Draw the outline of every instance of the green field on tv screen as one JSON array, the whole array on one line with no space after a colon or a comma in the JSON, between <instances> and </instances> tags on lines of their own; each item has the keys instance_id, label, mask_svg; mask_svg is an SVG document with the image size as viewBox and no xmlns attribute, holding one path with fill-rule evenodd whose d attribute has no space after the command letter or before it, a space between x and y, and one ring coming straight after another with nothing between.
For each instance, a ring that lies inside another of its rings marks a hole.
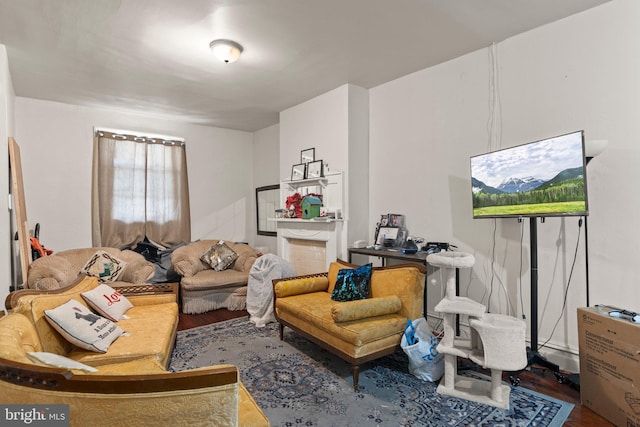
<instances>
[{"instance_id":1,"label":"green field on tv screen","mask_svg":"<svg viewBox=\"0 0 640 427\"><path fill-rule=\"evenodd\" d=\"M474 217L479 217L486 216L490 217L497 216L511 216L544 215L563 214L586 211L586 205L584 201L575 201L573 202L561 202L534 204L515 205L505 206L491 206L479 208L474 208Z\"/></svg>"}]
</instances>

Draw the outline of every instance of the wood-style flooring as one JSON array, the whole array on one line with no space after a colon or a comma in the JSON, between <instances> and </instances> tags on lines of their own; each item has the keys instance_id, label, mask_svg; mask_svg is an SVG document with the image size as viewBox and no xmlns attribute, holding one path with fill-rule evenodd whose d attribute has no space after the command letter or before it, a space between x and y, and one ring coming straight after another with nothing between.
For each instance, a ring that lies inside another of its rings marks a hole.
<instances>
[{"instance_id":1,"label":"wood-style flooring","mask_svg":"<svg viewBox=\"0 0 640 427\"><path fill-rule=\"evenodd\" d=\"M588 408L581 405L580 400L580 393L567 384L560 383L552 372L544 368L533 367L529 370L518 374L521 386L540 393L574 404L574 408L564 426L569 427L599 427L614 426L612 424ZM190 315L180 313L179 318L178 330L188 329L234 318L248 316L247 311L232 311L221 309L201 314ZM505 382L509 380L505 373Z\"/></svg>"}]
</instances>

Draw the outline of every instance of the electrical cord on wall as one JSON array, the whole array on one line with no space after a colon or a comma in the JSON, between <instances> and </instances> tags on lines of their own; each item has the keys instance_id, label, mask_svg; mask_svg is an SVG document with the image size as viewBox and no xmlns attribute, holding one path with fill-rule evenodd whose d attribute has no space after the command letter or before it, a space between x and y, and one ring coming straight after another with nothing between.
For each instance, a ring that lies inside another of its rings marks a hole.
<instances>
[{"instance_id":1,"label":"electrical cord on wall","mask_svg":"<svg viewBox=\"0 0 640 427\"><path fill-rule=\"evenodd\" d=\"M495 266L495 252L497 243L496 240L497 224L494 223L494 227L492 235L492 244L491 261L490 268L491 266L491 271L489 287L489 292L487 300L487 313L491 313L491 303L494 285L495 275L496 275Z\"/></svg>"},{"instance_id":2,"label":"electrical cord on wall","mask_svg":"<svg viewBox=\"0 0 640 427\"><path fill-rule=\"evenodd\" d=\"M506 314L511 315L515 313L515 309L509 297L509 293L503 280L501 276L497 274L496 279L503 291L507 306L506 309ZM506 265L506 259L509 252L508 249L508 239L504 251L504 257L500 265Z\"/></svg>"},{"instance_id":3,"label":"electrical cord on wall","mask_svg":"<svg viewBox=\"0 0 640 427\"><path fill-rule=\"evenodd\" d=\"M491 267L491 274L490 287L488 299L487 304L487 312L491 314L491 299L493 292L495 274L495 257L496 241L497 225L497 221L498 220L494 219L494 225L492 239Z\"/></svg>"},{"instance_id":4,"label":"electrical cord on wall","mask_svg":"<svg viewBox=\"0 0 640 427\"><path fill-rule=\"evenodd\" d=\"M524 306L523 295L522 281L523 269L523 257L524 253L523 249L524 245L524 222L522 219L518 219L521 226L520 247L520 258L519 281L519 285L520 303L521 307L522 319L526 319Z\"/></svg>"},{"instance_id":5,"label":"electrical cord on wall","mask_svg":"<svg viewBox=\"0 0 640 427\"><path fill-rule=\"evenodd\" d=\"M464 289L464 295L468 297L469 295L469 291L471 287L471 285L473 281L473 270L471 270L471 272L469 276L469 280L468 280ZM474 249L473 252L474 259L478 259L477 254L477 250Z\"/></svg>"},{"instance_id":6,"label":"electrical cord on wall","mask_svg":"<svg viewBox=\"0 0 640 427\"><path fill-rule=\"evenodd\" d=\"M501 100L499 82L499 71L498 48L495 42L488 47L489 77L488 85L489 115L487 121L488 151L492 151L501 147L502 135L502 115ZM493 292L494 280L496 274L495 269L495 260L497 220L493 219L492 246L492 250L490 270L490 278L489 293L487 303L487 312L491 312L491 300ZM484 302L487 292L486 287L480 302ZM485 270L485 279L487 272L486 267Z\"/></svg>"},{"instance_id":7,"label":"electrical cord on wall","mask_svg":"<svg viewBox=\"0 0 640 427\"><path fill-rule=\"evenodd\" d=\"M470 295L470 289L473 282L473 278L474 274L473 273L473 269L470 269L469 279L464 290L464 294L460 294L469 297ZM473 252L474 259L478 259L478 251L474 249Z\"/></svg>"},{"instance_id":8,"label":"electrical cord on wall","mask_svg":"<svg viewBox=\"0 0 640 427\"><path fill-rule=\"evenodd\" d=\"M487 121L488 145L488 151L492 151L501 147L502 133L502 128L501 121L502 117L501 100L499 84L499 70L497 46L495 42L488 48L489 62L489 116Z\"/></svg>"},{"instance_id":9,"label":"electrical cord on wall","mask_svg":"<svg viewBox=\"0 0 640 427\"><path fill-rule=\"evenodd\" d=\"M562 308L561 313L554 326L549 337L539 348L544 348L552 338L558 325L564 314L566 307L569 289L575 265L577 258L577 254L580 240L580 236L583 220L584 219L580 218L578 224L578 237L576 241L576 245L574 253L574 258L572 263L571 268L567 282L567 285L565 289Z\"/></svg>"}]
</instances>

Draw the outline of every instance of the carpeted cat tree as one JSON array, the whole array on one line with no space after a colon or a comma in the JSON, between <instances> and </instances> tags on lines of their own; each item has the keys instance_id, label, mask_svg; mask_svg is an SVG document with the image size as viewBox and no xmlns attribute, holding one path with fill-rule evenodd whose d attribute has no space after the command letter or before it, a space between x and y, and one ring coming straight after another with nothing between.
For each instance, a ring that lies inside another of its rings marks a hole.
<instances>
[{"instance_id":1,"label":"carpeted cat tree","mask_svg":"<svg viewBox=\"0 0 640 427\"><path fill-rule=\"evenodd\" d=\"M427 264L446 269L446 295L435 307L435 312L444 313L444 335L437 348L438 352L445 355L445 369L444 376L437 389L439 393L491 405L505 409L509 407L510 386L502 383L502 372L524 369L527 364L526 345L525 341L526 325L524 321L513 317L499 314L487 313L485 306L469 298L457 296L455 285L455 272L457 268L471 268L475 261L474 255L460 252L441 252L427 256ZM457 357L464 357L491 371L491 382L457 375ZM456 315L465 315L469 317L470 339L461 339L455 335Z\"/></svg>"}]
</instances>

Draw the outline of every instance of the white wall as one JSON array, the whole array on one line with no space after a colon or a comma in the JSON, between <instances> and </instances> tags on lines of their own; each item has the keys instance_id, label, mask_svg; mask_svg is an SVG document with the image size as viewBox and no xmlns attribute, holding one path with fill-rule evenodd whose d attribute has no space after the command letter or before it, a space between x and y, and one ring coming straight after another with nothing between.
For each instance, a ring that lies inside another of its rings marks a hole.
<instances>
[{"instance_id":1,"label":"white wall","mask_svg":"<svg viewBox=\"0 0 640 427\"><path fill-rule=\"evenodd\" d=\"M280 155L279 146L279 124L277 124L258 131L253 134L254 148L253 147L254 159L253 169L254 173L254 189L263 186L280 184L280 164L279 159ZM269 248L269 252L274 254L277 253L277 237L257 235L255 195L253 199L252 219L254 239L254 243L256 247L264 246Z\"/></svg>"},{"instance_id":2,"label":"white wall","mask_svg":"<svg viewBox=\"0 0 640 427\"><path fill-rule=\"evenodd\" d=\"M322 160L329 165L331 170L346 171L348 166L348 130L349 122L348 107L349 85L344 85L338 88L298 105L285 110L280 113L280 178L285 181L291 178L292 165L300 163L300 151L306 149L315 147L315 160Z\"/></svg>"},{"instance_id":3,"label":"white wall","mask_svg":"<svg viewBox=\"0 0 640 427\"><path fill-rule=\"evenodd\" d=\"M370 89L370 230L374 227L380 213L395 212L405 213L410 234L458 245L460 250L476 254L475 268L461 273L461 293L489 305L492 312L521 313L519 292L522 288L524 312L529 320L529 277L528 222L519 225L517 220L473 220L471 210L469 156L584 128L586 139L609 139L608 149L588 165L590 297L591 304L604 303L640 310L640 293L635 266L640 229L634 222L640 215L637 170L640 164L640 57L635 53L640 52L640 4L632 0L617 0L504 41L495 47L495 63L488 48ZM543 354L566 368L575 371L578 346L576 309L586 303L584 239L576 218L552 218L538 225L539 265L539 344L551 339ZM437 285L428 287L429 310L441 299L441 278L437 272L430 275ZM563 291L569 278L578 237L577 260L568 291L568 301L563 313ZM498 92L489 90L494 63L497 71ZM491 112L497 124L492 139L489 132ZM491 93L498 93L498 102L490 108ZM551 337L554 326L562 313L563 317ZM521 258L521 232L524 244Z\"/></svg>"},{"instance_id":4,"label":"white wall","mask_svg":"<svg viewBox=\"0 0 640 427\"><path fill-rule=\"evenodd\" d=\"M249 241L253 238L250 206L254 197L253 186L253 145L252 134L247 132L200 126L94 108L17 97L15 101L17 140L21 148L28 219L30 225L41 224L40 238L45 246L55 251L91 246L91 202L92 132L94 126L153 133L186 138L186 144L191 206L192 240L212 238L240 241Z\"/></svg>"},{"instance_id":5,"label":"white wall","mask_svg":"<svg viewBox=\"0 0 640 427\"><path fill-rule=\"evenodd\" d=\"M349 123L347 186L345 197L349 222L347 241L351 243L359 240L368 240L369 232L368 222L369 210L369 93L366 89L349 84L349 92L348 125Z\"/></svg>"},{"instance_id":6,"label":"white wall","mask_svg":"<svg viewBox=\"0 0 640 427\"><path fill-rule=\"evenodd\" d=\"M344 228L348 242L367 238L368 200L368 174L369 170L368 153L368 117L369 95L366 89L354 85L346 84L303 103L280 112L280 171L281 179L290 180L292 165L300 163L300 151L304 149L315 148L315 160L322 160L331 171L340 171L344 173L344 194L343 217L348 220Z\"/></svg>"},{"instance_id":7,"label":"white wall","mask_svg":"<svg viewBox=\"0 0 640 427\"><path fill-rule=\"evenodd\" d=\"M11 247L15 244L11 235L11 225L8 197L10 186L9 176L8 137L15 135L14 118L14 107L15 97L8 62L6 47L0 43L0 168L0 188L4 189L0 194L0 293L0 301L4 301L9 292L12 281L12 271L13 265L11 253Z\"/></svg>"}]
</instances>

